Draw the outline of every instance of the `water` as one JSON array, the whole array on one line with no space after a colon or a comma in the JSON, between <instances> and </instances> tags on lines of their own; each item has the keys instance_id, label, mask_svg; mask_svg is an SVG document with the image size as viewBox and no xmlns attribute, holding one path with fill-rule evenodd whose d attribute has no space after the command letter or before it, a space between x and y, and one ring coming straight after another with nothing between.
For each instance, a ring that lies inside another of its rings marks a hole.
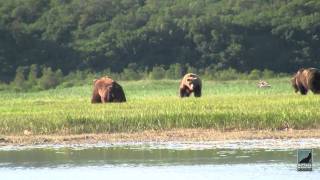
<instances>
[{"instance_id":1,"label":"water","mask_svg":"<svg viewBox=\"0 0 320 180\"><path fill-rule=\"evenodd\" d=\"M314 149L314 163L312 172L296 172L296 149L289 149L237 148L212 148L198 144L191 145L189 144L183 148L177 146L123 145L89 146L54 146L50 147L44 146L25 147L23 148L15 147L11 148L5 147L0 148L0 179L30 179L34 180L39 179L60 179L78 179L172 179L190 179L194 180L205 179L299 179L305 178L310 179L320 179L320 149Z\"/></svg>"}]
</instances>

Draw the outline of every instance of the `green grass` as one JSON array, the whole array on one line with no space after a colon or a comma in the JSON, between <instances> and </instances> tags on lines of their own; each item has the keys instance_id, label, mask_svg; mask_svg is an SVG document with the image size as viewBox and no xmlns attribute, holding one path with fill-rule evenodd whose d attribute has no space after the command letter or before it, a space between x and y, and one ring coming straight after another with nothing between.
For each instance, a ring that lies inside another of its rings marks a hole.
<instances>
[{"instance_id":1,"label":"green grass","mask_svg":"<svg viewBox=\"0 0 320 180\"><path fill-rule=\"evenodd\" d=\"M105 104L90 104L92 85L27 93L0 92L0 134L22 134L24 130L31 130L34 134L75 133L131 132L146 130L163 130L175 128L213 128L219 130L275 129L279 129L286 124L295 129L319 128L320 122L320 97L312 94L302 96L294 93L288 79L274 79L269 81L273 87L269 89L258 89L255 81L234 81L222 82L204 81L203 88L203 96L199 98L191 98L179 99L178 94L178 81L165 80L161 81L150 81L120 82L124 88L128 102L119 104L115 103Z\"/></svg>"}]
</instances>

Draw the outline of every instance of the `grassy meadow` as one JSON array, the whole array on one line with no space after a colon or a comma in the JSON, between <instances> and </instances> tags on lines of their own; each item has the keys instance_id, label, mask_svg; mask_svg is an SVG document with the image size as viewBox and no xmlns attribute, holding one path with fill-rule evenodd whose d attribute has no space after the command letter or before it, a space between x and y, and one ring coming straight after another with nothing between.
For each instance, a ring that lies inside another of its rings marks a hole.
<instances>
[{"instance_id":1,"label":"grassy meadow","mask_svg":"<svg viewBox=\"0 0 320 180\"><path fill-rule=\"evenodd\" d=\"M306 97L294 93L288 78L281 79L272 79L268 81L273 87L266 89L260 89L256 87L257 81L203 81L203 95L200 99L194 97L182 99L178 98L178 80L138 81L118 82L123 86L128 101L124 103L90 104L92 89L91 81L87 86L65 88L36 92L20 93L5 91L0 91L0 134L11 135L23 134L24 130L30 131L34 134L68 134L122 132L133 132L147 130L164 130L176 128L211 128L223 131L228 130L237 130L280 129L286 126L296 129L320 128L320 97L309 93Z\"/></svg>"}]
</instances>

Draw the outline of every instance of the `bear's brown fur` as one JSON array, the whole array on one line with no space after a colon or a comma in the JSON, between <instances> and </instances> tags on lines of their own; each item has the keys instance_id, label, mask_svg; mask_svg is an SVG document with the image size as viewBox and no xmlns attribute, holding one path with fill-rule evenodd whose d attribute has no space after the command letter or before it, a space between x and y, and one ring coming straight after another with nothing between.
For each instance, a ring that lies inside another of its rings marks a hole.
<instances>
[{"instance_id":1,"label":"bear's brown fur","mask_svg":"<svg viewBox=\"0 0 320 180\"><path fill-rule=\"evenodd\" d=\"M200 78L198 75L191 73L187 73L182 79L180 83L179 90L180 88L180 97L189 97L191 93L194 93L194 96L197 97L201 97L202 83Z\"/></svg>"},{"instance_id":2,"label":"bear's brown fur","mask_svg":"<svg viewBox=\"0 0 320 180\"><path fill-rule=\"evenodd\" d=\"M291 80L292 85L296 93L297 92L299 91L302 95L304 95L308 93L308 90L310 90L315 94L319 94L320 92L320 73L319 69L313 68L306 68L308 69L301 68L303 69L299 69L297 73L296 72Z\"/></svg>"},{"instance_id":3,"label":"bear's brown fur","mask_svg":"<svg viewBox=\"0 0 320 180\"><path fill-rule=\"evenodd\" d=\"M99 79L94 80L94 85L91 103L97 103L116 102L125 102L126 100L126 98L124 92L122 88L117 82L110 78L111 77L106 76Z\"/></svg>"}]
</instances>

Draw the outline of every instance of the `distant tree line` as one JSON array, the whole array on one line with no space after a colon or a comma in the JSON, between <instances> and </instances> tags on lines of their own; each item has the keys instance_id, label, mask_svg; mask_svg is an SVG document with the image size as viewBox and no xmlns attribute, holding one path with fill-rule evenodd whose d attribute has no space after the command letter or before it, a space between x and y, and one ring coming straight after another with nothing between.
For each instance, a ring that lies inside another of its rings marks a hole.
<instances>
[{"instance_id":1,"label":"distant tree line","mask_svg":"<svg viewBox=\"0 0 320 180\"><path fill-rule=\"evenodd\" d=\"M320 67L320 0L314 0L185 0L0 0L0 81L20 81L15 72L24 71L17 67L30 67L33 63L41 67L48 67L47 71L65 75L71 72L82 71L101 72L107 69L111 72L129 74L133 71L142 72L153 72L157 70L166 69L166 73L176 73L167 71L174 64L189 65L197 69L212 69L219 71L231 68L241 73L250 72L254 69L261 71L269 69L275 72L292 72L301 67ZM141 76L141 72L134 75Z\"/></svg>"},{"instance_id":2,"label":"distant tree line","mask_svg":"<svg viewBox=\"0 0 320 180\"><path fill-rule=\"evenodd\" d=\"M80 71L80 70L73 71L66 75L64 75L60 69L54 70L51 68L40 66L34 64L28 67L28 66L23 67L19 66L16 71L14 78L10 83L0 83L0 91L6 90L23 91L38 91L59 88L66 88L75 86L92 85L93 80L102 76L109 76L116 80L124 81L147 80L180 80L186 72L192 72L200 75L201 79L206 80L224 81L233 80L256 80L288 77L289 74L283 73L276 73L271 70L266 69L262 70L254 69L249 72L240 72L232 68L222 70L218 70L215 68L207 67L209 68L200 69L193 67L188 64L186 65L182 65L178 63L172 64L167 68L162 65L155 65L151 70L139 68L135 63L131 63L121 72L113 72L109 69L98 72L94 72L87 70Z\"/></svg>"}]
</instances>

